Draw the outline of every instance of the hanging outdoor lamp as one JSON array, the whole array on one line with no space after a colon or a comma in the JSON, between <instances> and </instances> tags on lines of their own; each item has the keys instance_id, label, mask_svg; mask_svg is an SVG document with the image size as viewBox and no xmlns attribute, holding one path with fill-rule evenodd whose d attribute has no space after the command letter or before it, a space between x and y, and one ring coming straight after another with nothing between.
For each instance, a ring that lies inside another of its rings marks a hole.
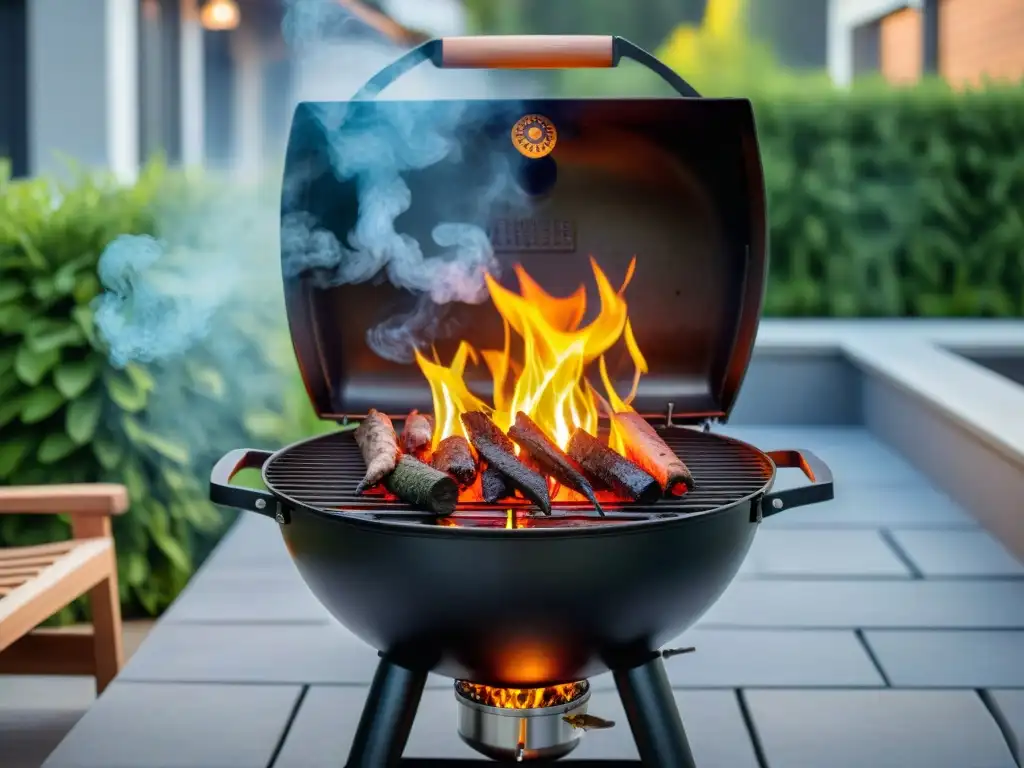
<instances>
[{"instance_id":1,"label":"hanging outdoor lamp","mask_svg":"<svg viewBox=\"0 0 1024 768\"><path fill-rule=\"evenodd\" d=\"M205 29L213 31L222 31L233 30L239 26L241 13L236 0L205 0L200 9L200 22Z\"/></svg>"}]
</instances>

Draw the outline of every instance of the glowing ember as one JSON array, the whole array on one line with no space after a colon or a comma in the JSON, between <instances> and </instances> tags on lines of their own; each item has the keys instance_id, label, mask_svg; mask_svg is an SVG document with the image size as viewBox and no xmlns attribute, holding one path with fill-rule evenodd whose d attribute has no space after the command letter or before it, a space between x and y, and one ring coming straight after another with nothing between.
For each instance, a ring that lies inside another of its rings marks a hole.
<instances>
[{"instance_id":1,"label":"glowing ember","mask_svg":"<svg viewBox=\"0 0 1024 768\"><path fill-rule=\"evenodd\" d=\"M563 705L573 701L583 695L588 690L588 682L582 681L541 688L497 688L459 680L456 684L457 693L479 704L504 709L533 709Z\"/></svg>"},{"instance_id":2,"label":"glowing ember","mask_svg":"<svg viewBox=\"0 0 1024 768\"><path fill-rule=\"evenodd\" d=\"M431 388L436 426L432 445L453 434L468 436L460 419L461 413L477 410L486 412L500 429L507 431L520 411L529 416L563 451L576 427L598 436L598 401L602 399L585 378L585 367L598 360L605 401L614 411L629 411L641 375L647 372L647 364L634 338L623 294L634 273L636 261L632 259L621 287L617 291L594 260L590 259L601 308L592 323L580 328L587 306L587 293L583 284L567 298L548 295L518 264L515 268L520 292L509 291L487 275L487 283L492 302L505 323L505 342L502 350L475 350L463 340L448 366L442 364L435 353L433 361L417 352L416 359ZM603 355L621 340L636 367L632 391L623 399L611 387ZM464 378L468 365L479 365L480 357L489 370L493 385L491 405L472 394ZM622 441L612 436L611 447L624 454ZM512 350L513 332L517 338L515 355Z\"/></svg>"}]
</instances>

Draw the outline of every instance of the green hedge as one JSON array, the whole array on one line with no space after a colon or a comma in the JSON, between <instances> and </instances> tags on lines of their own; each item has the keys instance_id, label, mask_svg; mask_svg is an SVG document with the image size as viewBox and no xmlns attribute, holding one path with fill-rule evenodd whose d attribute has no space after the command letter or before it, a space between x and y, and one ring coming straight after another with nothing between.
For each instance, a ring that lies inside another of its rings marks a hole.
<instances>
[{"instance_id":1,"label":"green hedge","mask_svg":"<svg viewBox=\"0 0 1024 768\"><path fill-rule=\"evenodd\" d=\"M205 179L201 185L154 166L132 188L85 176L63 189L43 180L12 182L0 171L0 483L49 483L108 480L126 483L132 495L132 511L115 523L125 612L156 613L168 604L223 529L228 517L206 501L206 477L221 452L241 445L274 446L325 427L314 420L290 353L280 291L276 244L276 189L262 196ZM802 93L790 88L754 97L769 194L772 260L766 314L777 316L1024 316L1024 153L1018 150L1024 131L1024 88L1000 88L958 95L936 85L902 91L868 85L845 94L814 87ZM93 325L92 306L99 289L96 264L104 246L121 233L152 234L168 242L184 269L197 256L247 267L237 274L241 283L213 320L214 333L186 355L155 364L112 367ZM0 517L0 545L39 542L66 535L66 521L39 517Z\"/></svg>"},{"instance_id":2,"label":"green hedge","mask_svg":"<svg viewBox=\"0 0 1024 768\"><path fill-rule=\"evenodd\" d=\"M752 92L769 200L771 271L765 311L767 316L914 317L1024 317L1024 132L1024 85L990 85L981 91L955 92L941 82L927 82L912 88L894 88L878 81L865 81L846 91L833 89L818 74L772 76ZM614 70L568 71L561 76L560 91L578 96L672 95L656 75L633 65ZM697 86L714 95L729 95L717 80Z\"/></svg>"},{"instance_id":3,"label":"green hedge","mask_svg":"<svg viewBox=\"0 0 1024 768\"><path fill-rule=\"evenodd\" d=\"M153 234L169 243L167 273L186 268L190 258L240 259L241 252L213 254L210 247L234 237L247 260L276 259L273 201L250 200L236 190L227 196L217 184L197 185L154 166L132 187L122 187L107 179L84 177L62 187L41 179L11 182L5 168L0 170L0 484L22 484L112 481L126 484L131 498L130 513L115 520L122 599L127 614L156 614L173 599L227 523L228 515L208 503L206 482L213 462L223 451L242 445L275 445L310 427L309 405L289 377L279 286L246 283L251 301L225 301L212 320L210 337L182 356L147 365L131 363L122 369L109 365L107 351L93 323L94 300L100 291L96 263L105 246L119 234ZM44 516L0 516L0 545L37 543L68 536L67 520ZM266 261L248 271L256 275L276 274ZM64 621L81 615L80 605L58 617ZM238 229L235 236L216 230L219 224Z\"/></svg>"},{"instance_id":4,"label":"green hedge","mask_svg":"<svg viewBox=\"0 0 1024 768\"><path fill-rule=\"evenodd\" d=\"M892 89L871 83L845 94L815 89L808 94L789 93L757 98L755 106L767 182L771 232L771 267L766 313L775 316L812 316L1019 317L1024 315L1024 137L1024 87L1003 87L956 95L939 83L911 89Z\"/></svg>"}]
</instances>

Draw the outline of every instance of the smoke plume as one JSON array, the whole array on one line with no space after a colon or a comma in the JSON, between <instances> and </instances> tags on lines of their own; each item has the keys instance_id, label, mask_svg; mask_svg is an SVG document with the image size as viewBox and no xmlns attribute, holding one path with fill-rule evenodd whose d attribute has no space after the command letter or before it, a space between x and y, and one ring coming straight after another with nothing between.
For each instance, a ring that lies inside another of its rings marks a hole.
<instances>
[{"instance_id":1,"label":"smoke plume","mask_svg":"<svg viewBox=\"0 0 1024 768\"><path fill-rule=\"evenodd\" d=\"M397 229L395 221L412 207L412 192L402 175L448 160L458 161L462 153L454 133L469 117L462 102L445 98L466 99L467 74L478 86L487 82L483 73L462 73L460 87L439 87L438 76L451 74L423 64L395 82L396 89L408 79L416 80L420 92L400 109L352 110L344 101L318 102L309 105L325 139L331 172L341 182L354 182L358 198L358 221L340 239L312 214L288 203L310 180L303 169L291 169L285 183L285 208L293 210L282 220L282 252L286 277L306 276L323 288L383 279L417 297L414 311L394 316L367 330L366 342L379 356L397 362L412 363L415 348L429 345L445 330L442 307L452 302L478 303L487 299L485 272L496 273L499 265L482 224L495 203L518 203L521 194L504 158L494 158L490 183L479 198L473 220L439 222L430 233L430 242L421 242ZM290 0L284 26L292 45L317 50L321 64L336 47L334 37L349 22L339 4L322 0ZM378 44L363 42L360 49L371 49ZM359 84L345 83L345 89L357 90Z\"/></svg>"},{"instance_id":2,"label":"smoke plume","mask_svg":"<svg viewBox=\"0 0 1024 768\"><path fill-rule=\"evenodd\" d=\"M150 363L182 355L208 335L212 318L229 298L237 279L236 264L226 259L196 262L197 254L186 255L175 271L168 270L167 245L149 236L123 235L112 242L101 255L97 272L104 292L98 297L94 309L97 328L108 343L111 361L120 368L133 361ZM202 279L192 279L198 271L202 273Z\"/></svg>"}]
</instances>

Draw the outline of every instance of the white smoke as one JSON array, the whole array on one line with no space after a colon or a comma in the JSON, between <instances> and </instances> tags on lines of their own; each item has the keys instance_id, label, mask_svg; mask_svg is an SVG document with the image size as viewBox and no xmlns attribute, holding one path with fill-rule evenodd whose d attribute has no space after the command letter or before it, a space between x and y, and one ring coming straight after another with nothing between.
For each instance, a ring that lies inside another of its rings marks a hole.
<instances>
[{"instance_id":1,"label":"white smoke","mask_svg":"<svg viewBox=\"0 0 1024 768\"><path fill-rule=\"evenodd\" d=\"M439 222L431 231L431 243L424 244L396 228L396 220L412 206L412 192L402 175L461 157L455 133L467 116L460 101L489 88L484 73L462 73L457 86L436 78L453 73L439 72L426 62L399 79L391 95L399 95L415 83L417 94L402 109L352 110L344 100L374 73L362 71L353 82L352 61L377 61L381 45L372 41L338 43L331 40L350 22L339 5L331 0L290 0L284 26L292 44L310 52L320 74L314 89L307 78L303 95L319 99L309 106L324 133L332 172L340 182L354 182L358 198L358 220L341 241L311 214L302 210L286 214L281 225L285 277L308 275L321 287L363 283L384 276L394 286L419 296L414 312L394 317L367 331L366 341L379 356L398 362L412 362L414 348L431 343L442 328L439 306L452 302L479 303L487 299L484 275L499 270L491 244L480 222L485 222L489 208L500 201L514 204L523 195L513 181L507 162L495 157L490 185L478 199L475 220ZM286 198L310 180L304 169L294 169L293 177L286 180ZM344 57L345 65L331 66L333 57ZM464 88L469 79L477 88Z\"/></svg>"}]
</instances>

